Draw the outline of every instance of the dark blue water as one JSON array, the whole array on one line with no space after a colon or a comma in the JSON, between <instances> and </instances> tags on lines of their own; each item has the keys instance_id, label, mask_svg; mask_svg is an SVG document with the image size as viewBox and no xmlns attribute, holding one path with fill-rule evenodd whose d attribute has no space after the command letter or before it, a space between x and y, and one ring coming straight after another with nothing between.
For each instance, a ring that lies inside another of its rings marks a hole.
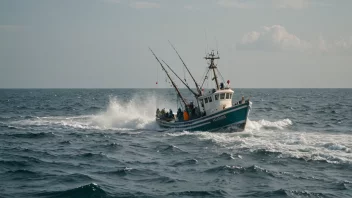
<instances>
[{"instance_id":1,"label":"dark blue water","mask_svg":"<svg viewBox=\"0 0 352 198\"><path fill-rule=\"evenodd\" d=\"M253 107L249 117L250 120L244 132L230 134L231 128L219 133L178 131L163 131L154 123L154 114L157 103L159 107L176 107L175 103L176 97L172 90L102 89L49 90L0 90L0 197L195 197L352 197L352 89L235 89L235 100L239 100L242 95L251 97Z\"/></svg>"}]
</instances>

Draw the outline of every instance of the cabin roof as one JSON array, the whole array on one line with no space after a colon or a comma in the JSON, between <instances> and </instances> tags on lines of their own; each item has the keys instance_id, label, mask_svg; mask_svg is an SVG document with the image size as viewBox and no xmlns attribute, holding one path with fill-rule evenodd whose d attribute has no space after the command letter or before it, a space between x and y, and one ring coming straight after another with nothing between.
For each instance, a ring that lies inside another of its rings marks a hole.
<instances>
[{"instance_id":1,"label":"cabin roof","mask_svg":"<svg viewBox=\"0 0 352 198\"><path fill-rule=\"evenodd\" d=\"M223 90L220 89L218 90L217 91L213 93L209 93L205 95L200 96L199 99L202 99L210 96L215 94L226 93L234 93L234 91L230 89L221 89Z\"/></svg>"}]
</instances>

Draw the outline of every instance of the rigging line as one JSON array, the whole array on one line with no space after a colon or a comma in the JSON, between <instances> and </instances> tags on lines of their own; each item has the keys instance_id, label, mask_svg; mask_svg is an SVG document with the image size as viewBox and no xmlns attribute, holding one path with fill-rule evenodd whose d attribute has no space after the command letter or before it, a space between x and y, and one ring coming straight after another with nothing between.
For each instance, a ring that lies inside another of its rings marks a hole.
<instances>
[{"instance_id":1,"label":"rigging line","mask_svg":"<svg viewBox=\"0 0 352 198\"><path fill-rule=\"evenodd\" d=\"M208 77L207 76L210 70L211 69L208 69L205 77L204 78L203 83L202 81L202 86L201 86L202 88L204 84L206 79L208 79Z\"/></svg>"},{"instance_id":2,"label":"rigging line","mask_svg":"<svg viewBox=\"0 0 352 198\"><path fill-rule=\"evenodd\" d=\"M199 96L197 93L196 93L183 81L182 80L172 69L164 60L162 60L166 66L170 69L173 74L174 72L174 74L186 87L189 91L193 93L196 98Z\"/></svg>"},{"instance_id":3,"label":"rigging line","mask_svg":"<svg viewBox=\"0 0 352 198\"><path fill-rule=\"evenodd\" d=\"M173 44L169 41L170 44L175 51L182 62L184 66L187 70L189 74L193 80L196 86L197 92L198 90L199 95L201 95L201 91L197 82L194 78L190 71L189 70L185 63L176 49Z\"/></svg>"},{"instance_id":4,"label":"rigging line","mask_svg":"<svg viewBox=\"0 0 352 198\"><path fill-rule=\"evenodd\" d=\"M185 106L185 108L188 106L186 101L182 96L179 90L174 82L167 71L164 67L163 65L155 54L152 50L153 49L149 48L152 53L156 59L159 63L163 70L164 71L171 82L173 87L174 87L177 93L182 100Z\"/></svg>"},{"instance_id":5,"label":"rigging line","mask_svg":"<svg viewBox=\"0 0 352 198\"><path fill-rule=\"evenodd\" d=\"M217 67L216 69L217 71L220 75L223 81L224 83L225 81L222 75L218 69Z\"/></svg>"},{"instance_id":6,"label":"rigging line","mask_svg":"<svg viewBox=\"0 0 352 198\"><path fill-rule=\"evenodd\" d=\"M208 71L208 69L205 69L203 76L202 74L202 78L203 80L206 76ZM201 86L201 88L202 88L202 87Z\"/></svg>"}]
</instances>

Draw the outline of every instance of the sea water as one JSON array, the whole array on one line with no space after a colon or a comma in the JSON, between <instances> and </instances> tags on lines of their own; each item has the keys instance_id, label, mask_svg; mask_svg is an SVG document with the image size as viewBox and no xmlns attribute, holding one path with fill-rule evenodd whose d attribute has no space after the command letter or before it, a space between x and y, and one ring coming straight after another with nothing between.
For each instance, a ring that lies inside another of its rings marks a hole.
<instances>
[{"instance_id":1,"label":"sea water","mask_svg":"<svg viewBox=\"0 0 352 198\"><path fill-rule=\"evenodd\" d=\"M173 89L2 89L0 93L0 197L168 197L352 197L352 89L235 89L234 103L243 96L250 98L253 103L245 131L236 133L231 127L217 133L180 131L164 131L155 122L155 111L157 107L177 111L177 100ZM182 89L190 102L191 95Z\"/></svg>"}]
</instances>

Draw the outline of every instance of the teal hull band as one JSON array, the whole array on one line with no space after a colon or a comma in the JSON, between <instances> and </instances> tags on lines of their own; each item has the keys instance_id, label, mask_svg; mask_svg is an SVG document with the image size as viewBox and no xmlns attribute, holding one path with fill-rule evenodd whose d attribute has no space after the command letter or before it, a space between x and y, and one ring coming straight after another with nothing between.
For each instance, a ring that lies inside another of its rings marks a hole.
<instances>
[{"instance_id":1,"label":"teal hull band","mask_svg":"<svg viewBox=\"0 0 352 198\"><path fill-rule=\"evenodd\" d=\"M180 131L186 130L189 131L215 131L220 130L226 128L230 126L235 128L234 131L243 131L246 125L248 115L251 107L251 103L247 101L247 103L229 108L211 115L203 117L193 120L182 122L169 122L158 119L156 121L160 127L170 129L174 129Z\"/></svg>"}]
</instances>

